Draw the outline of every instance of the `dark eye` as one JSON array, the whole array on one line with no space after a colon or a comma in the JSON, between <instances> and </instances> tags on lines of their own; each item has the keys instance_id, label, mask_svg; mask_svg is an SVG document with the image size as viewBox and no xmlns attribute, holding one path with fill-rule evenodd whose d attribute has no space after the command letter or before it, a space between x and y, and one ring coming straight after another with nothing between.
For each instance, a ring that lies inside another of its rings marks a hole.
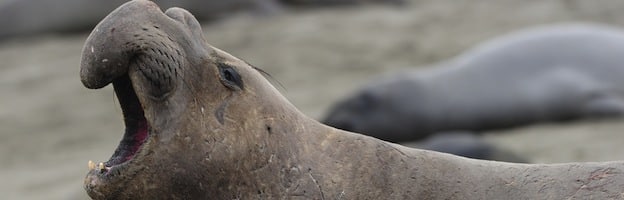
<instances>
[{"instance_id":1,"label":"dark eye","mask_svg":"<svg viewBox=\"0 0 624 200\"><path fill-rule=\"evenodd\" d=\"M220 74L220 79L223 85L233 90L238 90L243 89L243 83L241 78L237 71L232 67L226 64L220 63L219 62L218 66Z\"/></svg>"}]
</instances>

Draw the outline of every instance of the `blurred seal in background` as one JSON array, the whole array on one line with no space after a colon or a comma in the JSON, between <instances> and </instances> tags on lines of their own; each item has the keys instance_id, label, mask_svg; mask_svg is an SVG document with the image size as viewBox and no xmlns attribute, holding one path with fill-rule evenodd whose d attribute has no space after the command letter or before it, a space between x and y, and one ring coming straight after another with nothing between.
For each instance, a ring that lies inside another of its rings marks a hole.
<instances>
[{"instance_id":1,"label":"blurred seal in background","mask_svg":"<svg viewBox=\"0 0 624 200\"><path fill-rule=\"evenodd\" d=\"M624 113L624 32L619 29L597 25L579 24L569 24L536 28L501 37L478 46L455 58L430 69L397 73L384 76L372 82L333 106L323 120L327 124L341 129L361 133L389 141L398 142L422 139L434 133L450 131L481 131L507 128L541 122L550 122L584 118L618 117Z\"/></svg>"}]
</instances>

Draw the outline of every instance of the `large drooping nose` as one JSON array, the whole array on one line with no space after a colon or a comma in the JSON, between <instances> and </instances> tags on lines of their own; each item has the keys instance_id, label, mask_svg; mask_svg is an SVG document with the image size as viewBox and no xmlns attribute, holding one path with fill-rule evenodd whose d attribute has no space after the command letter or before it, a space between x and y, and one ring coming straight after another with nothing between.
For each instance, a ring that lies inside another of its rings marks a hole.
<instances>
[{"instance_id":1,"label":"large drooping nose","mask_svg":"<svg viewBox=\"0 0 624 200\"><path fill-rule=\"evenodd\" d=\"M179 43L191 44L190 49L197 48L192 45L200 45L204 42L191 42L187 40L203 40L201 29L196 19L186 10L179 8L171 8L165 13L153 2L146 0L134 0L124 4L112 12L97 25L87 39L83 48L80 73L82 83L88 88L95 89L103 87L111 83L114 79L127 73L129 65L137 55L148 53L158 53L169 58L174 55L181 56L184 50Z\"/></svg>"},{"instance_id":2,"label":"large drooping nose","mask_svg":"<svg viewBox=\"0 0 624 200\"><path fill-rule=\"evenodd\" d=\"M161 12L157 5L150 1L144 0L135 0L126 3L112 12L97 25L87 39L83 48L80 73L82 83L88 88L95 89L103 87L110 83L113 79L127 73L129 60L127 57L132 54L126 44L132 40L133 33L138 31L136 29L147 22L152 17L158 16L158 12Z\"/></svg>"}]
</instances>

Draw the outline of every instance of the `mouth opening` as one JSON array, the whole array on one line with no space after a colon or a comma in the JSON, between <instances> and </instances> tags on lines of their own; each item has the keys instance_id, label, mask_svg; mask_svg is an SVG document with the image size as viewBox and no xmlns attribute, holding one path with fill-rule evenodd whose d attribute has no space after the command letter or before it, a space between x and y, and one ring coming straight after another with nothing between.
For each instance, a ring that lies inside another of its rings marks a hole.
<instances>
[{"instance_id":1,"label":"mouth opening","mask_svg":"<svg viewBox=\"0 0 624 200\"><path fill-rule=\"evenodd\" d=\"M121 141L110 159L104 163L108 171L109 168L125 163L135 157L149 136L149 125L144 115L144 111L133 88L132 83L128 75L124 75L114 80L113 85L115 93L118 99L123 113L125 128L125 132Z\"/></svg>"}]
</instances>

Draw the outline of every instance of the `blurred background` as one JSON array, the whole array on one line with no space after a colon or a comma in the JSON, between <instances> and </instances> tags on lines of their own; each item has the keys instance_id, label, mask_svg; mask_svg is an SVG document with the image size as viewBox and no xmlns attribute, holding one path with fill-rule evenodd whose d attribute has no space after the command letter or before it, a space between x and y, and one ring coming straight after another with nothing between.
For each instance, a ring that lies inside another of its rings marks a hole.
<instances>
[{"instance_id":1,"label":"blurred background","mask_svg":"<svg viewBox=\"0 0 624 200\"><path fill-rule=\"evenodd\" d=\"M473 46L494 37L533 26L575 22L597 23L620 27L624 25L624 1L614 0L485 0L481 1L459 0L407 0L402 4L393 3L369 4L327 5L326 1L312 5L290 5L291 1L268 3L257 1L250 8L223 9L223 15L202 21L208 43L267 71L283 85L282 93L306 114L319 120L335 101L350 94L362 84L382 74L402 69L419 69L453 57ZM0 11L8 9L12 12L0 12L0 116L0 193L3 199L88 199L82 188L82 181L87 171L87 160L103 161L108 159L121 138L123 127L121 111L110 86L102 90L87 90L80 82L78 73L82 45L94 23L81 14L66 17L55 22L44 21L55 12L67 12L81 8L55 1L53 5L42 4L43 0L0 0ZM621 134L624 129L624 120L589 120L564 123L533 125L508 130L486 133L486 141L516 153L535 163L624 160L624 147ZM51 28L37 28L60 22L71 25L75 21L83 24L63 30ZM97 22L118 5L101 6L102 14L90 10ZM31 27L24 32L11 32L12 24ZM38 4L48 6L45 12L27 8ZM28 20L29 16L37 16L35 20Z\"/></svg>"}]
</instances>

